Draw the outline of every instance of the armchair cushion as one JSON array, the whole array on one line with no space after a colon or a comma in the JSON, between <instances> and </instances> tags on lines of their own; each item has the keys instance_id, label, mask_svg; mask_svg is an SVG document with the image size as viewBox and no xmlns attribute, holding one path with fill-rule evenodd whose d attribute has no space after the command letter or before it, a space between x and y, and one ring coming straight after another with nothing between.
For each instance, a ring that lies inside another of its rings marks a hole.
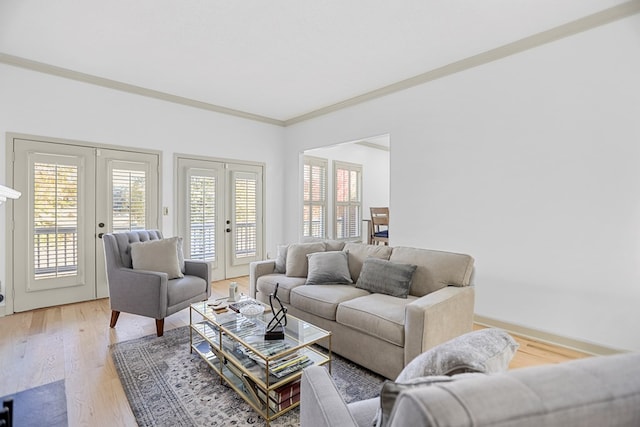
<instances>
[{"instance_id":1,"label":"armchair cushion","mask_svg":"<svg viewBox=\"0 0 640 427\"><path fill-rule=\"evenodd\" d=\"M173 237L164 239L145 241L147 242L135 242L130 245L133 269L140 270L163 272L167 274L169 279L180 278L184 277L181 268L178 255L178 237Z\"/></svg>"}]
</instances>

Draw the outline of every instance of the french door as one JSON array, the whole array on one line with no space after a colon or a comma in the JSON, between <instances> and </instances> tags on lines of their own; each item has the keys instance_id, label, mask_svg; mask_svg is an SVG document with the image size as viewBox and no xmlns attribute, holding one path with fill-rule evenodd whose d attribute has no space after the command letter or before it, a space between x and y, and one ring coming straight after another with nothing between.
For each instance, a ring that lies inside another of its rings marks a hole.
<instances>
[{"instance_id":1,"label":"french door","mask_svg":"<svg viewBox=\"0 0 640 427\"><path fill-rule=\"evenodd\" d=\"M13 219L14 227L12 240L13 308L15 312L94 299L108 296L101 233L134 229L158 228L158 155L100 148L72 143L44 141L15 138L12 141L14 154L13 175L15 188L22 192L22 196L14 202Z\"/></svg>"},{"instance_id":2,"label":"french door","mask_svg":"<svg viewBox=\"0 0 640 427\"><path fill-rule=\"evenodd\" d=\"M176 157L178 208L177 212L178 232L184 239L183 247L186 258L207 260L211 263L213 280L227 279L249 274L249 262L262 259L263 249L263 166L256 165Z\"/></svg>"}]
</instances>

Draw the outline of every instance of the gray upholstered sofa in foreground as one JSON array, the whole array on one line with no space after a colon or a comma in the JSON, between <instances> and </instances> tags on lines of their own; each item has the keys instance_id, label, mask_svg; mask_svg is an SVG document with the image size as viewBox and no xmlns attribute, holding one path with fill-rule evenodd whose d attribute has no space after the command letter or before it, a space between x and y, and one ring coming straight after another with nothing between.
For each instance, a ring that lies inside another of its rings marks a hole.
<instances>
[{"instance_id":1,"label":"gray upholstered sofa in foreground","mask_svg":"<svg viewBox=\"0 0 640 427\"><path fill-rule=\"evenodd\" d=\"M278 259L252 263L250 270L250 295L265 303L278 284L278 296L291 314L324 329L332 331L332 351L388 378L395 378L407 363L429 348L472 330L474 307L474 288L469 286L473 268L473 258L468 255L416 248L379 246L331 241L295 244L279 247ZM406 269L415 266L412 274Z\"/></svg>"},{"instance_id":2,"label":"gray upholstered sofa in foreground","mask_svg":"<svg viewBox=\"0 0 640 427\"><path fill-rule=\"evenodd\" d=\"M557 364L518 369L496 374L462 374L470 377L457 380L455 375L450 381L406 389L397 395L385 427L425 426L524 427L640 427L640 352L616 355L595 357ZM301 391L301 427L372 426L381 402L377 398L346 404L337 390L327 370L322 367L310 367L303 372Z\"/></svg>"}]
</instances>

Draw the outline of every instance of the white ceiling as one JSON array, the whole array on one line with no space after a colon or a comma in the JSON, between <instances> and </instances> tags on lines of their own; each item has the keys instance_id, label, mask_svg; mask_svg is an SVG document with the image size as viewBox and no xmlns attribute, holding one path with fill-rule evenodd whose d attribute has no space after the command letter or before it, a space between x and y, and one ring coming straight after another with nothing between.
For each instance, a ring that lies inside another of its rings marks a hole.
<instances>
[{"instance_id":1,"label":"white ceiling","mask_svg":"<svg viewBox=\"0 0 640 427\"><path fill-rule=\"evenodd\" d=\"M282 121L286 121L468 57L567 23L626 2L618 0L245 0L0 0L0 53L22 58Z\"/></svg>"}]
</instances>

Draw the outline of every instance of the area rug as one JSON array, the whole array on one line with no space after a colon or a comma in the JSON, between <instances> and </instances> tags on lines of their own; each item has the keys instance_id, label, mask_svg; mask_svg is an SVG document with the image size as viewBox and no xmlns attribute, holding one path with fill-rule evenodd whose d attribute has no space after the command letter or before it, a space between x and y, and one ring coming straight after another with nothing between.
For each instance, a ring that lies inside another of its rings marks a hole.
<instances>
[{"instance_id":1,"label":"area rug","mask_svg":"<svg viewBox=\"0 0 640 427\"><path fill-rule=\"evenodd\" d=\"M189 352L189 331L188 326L166 331L163 337L149 336L112 345L111 354L132 410L139 426L243 426L264 425L264 420L241 398L230 388L221 384L218 376L197 354ZM384 378L334 354L332 362L332 375L340 391L347 402L356 401L378 396ZM299 425L299 409L297 408L270 422L271 426L290 427Z\"/></svg>"},{"instance_id":2,"label":"area rug","mask_svg":"<svg viewBox=\"0 0 640 427\"><path fill-rule=\"evenodd\" d=\"M13 399L13 409L12 424L17 427L39 427L45 425L51 427L64 427L68 426L66 397L65 390L65 384L64 380L60 380L37 387L25 390L16 394L0 397L0 404L9 398Z\"/></svg>"}]
</instances>

